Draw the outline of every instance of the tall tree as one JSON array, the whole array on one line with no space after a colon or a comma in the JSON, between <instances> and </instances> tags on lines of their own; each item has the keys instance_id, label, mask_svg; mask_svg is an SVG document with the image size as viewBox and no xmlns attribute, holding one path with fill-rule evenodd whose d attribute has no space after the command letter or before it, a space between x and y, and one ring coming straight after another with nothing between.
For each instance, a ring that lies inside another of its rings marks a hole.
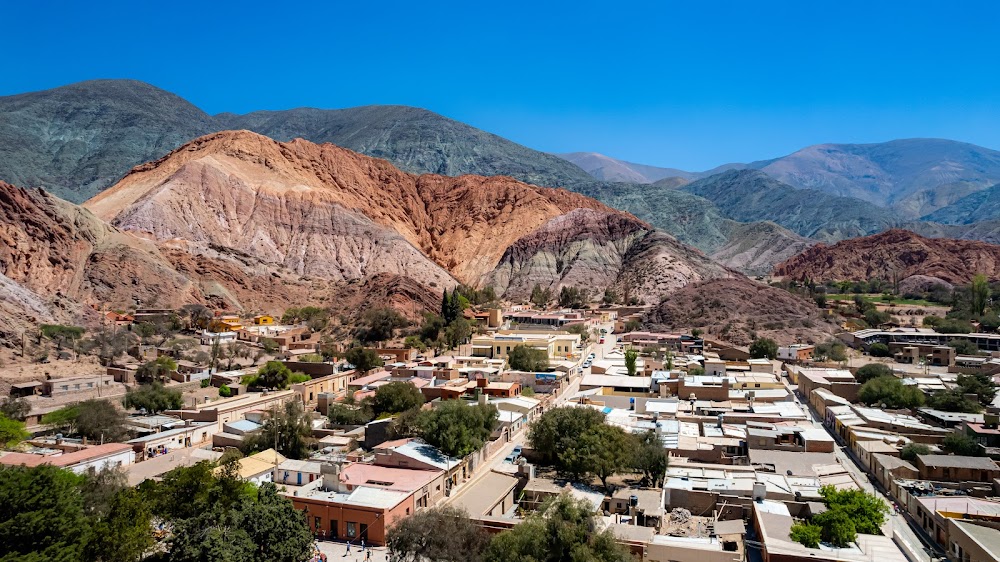
<instances>
[{"instance_id":1,"label":"tall tree","mask_svg":"<svg viewBox=\"0 0 1000 562\"><path fill-rule=\"evenodd\" d=\"M975 274L972 280L971 287L971 301L972 313L977 316L983 316L991 295L989 284L985 275L981 274Z\"/></svg>"},{"instance_id":2,"label":"tall tree","mask_svg":"<svg viewBox=\"0 0 1000 562\"><path fill-rule=\"evenodd\" d=\"M402 518L389 528L387 535L387 545L398 562L421 562L430 560L444 562L479 562L491 538L486 532L470 519L467 512L451 505L422 510L410 517Z\"/></svg>"},{"instance_id":3,"label":"tall tree","mask_svg":"<svg viewBox=\"0 0 1000 562\"><path fill-rule=\"evenodd\" d=\"M421 407L425 402L424 397L420 390L410 382L402 381L394 381L377 388L371 404L374 416L390 415Z\"/></svg>"},{"instance_id":4,"label":"tall tree","mask_svg":"<svg viewBox=\"0 0 1000 562\"><path fill-rule=\"evenodd\" d=\"M544 371L548 369L549 365L548 355L547 351L524 345L517 345L508 353L507 360L511 369L520 371L533 372Z\"/></svg>"},{"instance_id":5,"label":"tall tree","mask_svg":"<svg viewBox=\"0 0 1000 562\"><path fill-rule=\"evenodd\" d=\"M344 357L347 362L353 365L355 369L363 373L366 373L376 367L382 367L383 361L377 352L374 350L361 347L353 347L346 352Z\"/></svg>"},{"instance_id":6,"label":"tall tree","mask_svg":"<svg viewBox=\"0 0 1000 562\"><path fill-rule=\"evenodd\" d=\"M637 367L638 351L630 347L625 350L625 364L627 372L629 376L636 376L637 371Z\"/></svg>"},{"instance_id":7,"label":"tall tree","mask_svg":"<svg viewBox=\"0 0 1000 562\"><path fill-rule=\"evenodd\" d=\"M451 457L462 458L482 447L492 434L499 413L494 405L468 405L462 400L447 400L431 410L421 412L418 421L422 437L430 444Z\"/></svg>"},{"instance_id":8,"label":"tall tree","mask_svg":"<svg viewBox=\"0 0 1000 562\"><path fill-rule=\"evenodd\" d=\"M598 477L601 481L603 487L608 491L608 478L621 472L629 466L629 462L635 451L635 442L633 438L619 427L602 423L592 428L582 435L577 446L579 450L578 456L582 459L582 464L585 471Z\"/></svg>"},{"instance_id":9,"label":"tall tree","mask_svg":"<svg viewBox=\"0 0 1000 562\"><path fill-rule=\"evenodd\" d=\"M313 447L315 441L312 437L312 430L311 417L303 408L300 402L294 400L285 403L282 408L274 408L264 422L262 428L245 439L243 449L247 454L272 448L276 448L278 452L289 458L296 459L303 459L308 457Z\"/></svg>"},{"instance_id":10,"label":"tall tree","mask_svg":"<svg viewBox=\"0 0 1000 562\"><path fill-rule=\"evenodd\" d=\"M761 358L774 359L777 355L777 345L774 340L767 338L758 338L751 343L749 350L751 358Z\"/></svg>"},{"instance_id":11,"label":"tall tree","mask_svg":"<svg viewBox=\"0 0 1000 562\"><path fill-rule=\"evenodd\" d=\"M273 389L282 389L287 388L292 374L291 370L283 363L279 361L270 361L258 370L257 377L257 383L264 388Z\"/></svg>"},{"instance_id":12,"label":"tall tree","mask_svg":"<svg viewBox=\"0 0 1000 562\"><path fill-rule=\"evenodd\" d=\"M579 561L632 562L632 557L629 551L619 543L609 529L597 532L592 508L587 501L574 499L566 493L544 504L540 510L530 515L520 524L495 536L486 551L484 558L487 562L528 561L548 562Z\"/></svg>"}]
</instances>

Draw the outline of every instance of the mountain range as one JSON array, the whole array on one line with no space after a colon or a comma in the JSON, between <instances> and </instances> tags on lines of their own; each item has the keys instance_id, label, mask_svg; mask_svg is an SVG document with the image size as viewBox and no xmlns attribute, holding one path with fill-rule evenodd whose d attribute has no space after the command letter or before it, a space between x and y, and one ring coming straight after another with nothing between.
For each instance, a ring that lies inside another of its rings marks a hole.
<instances>
[{"instance_id":1,"label":"mountain range","mask_svg":"<svg viewBox=\"0 0 1000 562\"><path fill-rule=\"evenodd\" d=\"M157 160L137 166L117 183L78 207L43 190L28 190L4 184L0 190L0 272L9 291L0 305L17 323L1 335L9 341L26 323L92 317L96 309L206 302L220 308L277 312L294 303L349 301L360 307L391 304L417 317L440 298L432 295L460 283L492 287L509 298L526 298L536 284L556 291L564 285L580 285L598 294L606 288L653 302L692 281L739 275L633 216L571 191L533 186L505 176L448 176L405 173L387 162L329 144L320 145L299 139L284 144L251 131L222 131L194 139Z\"/></svg>"},{"instance_id":2,"label":"mountain range","mask_svg":"<svg viewBox=\"0 0 1000 562\"><path fill-rule=\"evenodd\" d=\"M119 182L116 198L141 177L150 177L152 162L181 147L198 153L206 139L219 132L244 128L279 142L282 154L304 149L303 141L332 144L391 162L403 174L507 176L533 186L562 187L632 214L644 226L625 225L560 207L570 232L619 240L641 230L646 241L661 237L682 248L665 233L704 252L724 266L759 276L819 241L830 242L902 227L930 236L1000 241L1000 204L994 205L995 184L1000 182L1000 152L948 140L912 139L865 145L832 144L811 146L779 158L692 172L626 162L590 152L552 156L422 109L400 106L373 106L328 110L306 108L211 116L178 96L132 80L95 80L45 91L0 97L0 179L28 187L40 187L59 197L100 210L114 207L101 192ZM358 202L349 215L336 215L344 246L325 250L341 257L356 250L372 258L332 264L295 255L296 243L316 244L310 235L268 232L256 223L238 224L246 203L230 199L232 235L182 229L186 215L151 217L166 210L141 202L159 192L151 188L112 215L102 211L101 216L122 229L147 232L161 244L170 236L206 247L230 248L300 275L345 280L415 268L432 283L493 281L520 292L523 279L545 272L542 278L564 282L579 273L563 274L571 243L554 254L549 246L565 236L563 228L532 223L519 242L505 239L487 258L471 253L454 259L475 261L453 265L434 259L435 245L444 240L393 224L373 238L358 236L369 222L382 226L388 210L364 212ZM186 175L199 166L215 179L196 178L223 201L226 183L259 173L242 169L237 174L206 160L181 165ZM442 191L462 193L463 182L439 180ZM616 264L643 245L637 243L608 261ZM546 247L547 263L531 254L538 243ZM401 241L413 248L397 252L384 249ZM182 178L171 175L159 179L176 187ZM268 201L274 193L258 196L251 180L255 201ZM297 218L276 213L271 222ZM271 145L242 138L259 149ZM306 207L300 207L298 220L306 221ZM380 208L381 201L366 201L362 204ZM421 187L407 196L417 202Z\"/></svg>"}]
</instances>

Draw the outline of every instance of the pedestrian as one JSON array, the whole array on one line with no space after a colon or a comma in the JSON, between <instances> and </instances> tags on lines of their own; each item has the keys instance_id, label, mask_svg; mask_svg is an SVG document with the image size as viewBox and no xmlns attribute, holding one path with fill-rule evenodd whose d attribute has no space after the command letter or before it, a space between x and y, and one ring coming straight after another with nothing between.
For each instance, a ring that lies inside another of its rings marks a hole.
<instances>
[{"instance_id":1,"label":"pedestrian","mask_svg":"<svg viewBox=\"0 0 1000 562\"><path fill-rule=\"evenodd\" d=\"M365 539L362 537L361 539L360 546L363 551L365 547Z\"/></svg>"},{"instance_id":2,"label":"pedestrian","mask_svg":"<svg viewBox=\"0 0 1000 562\"><path fill-rule=\"evenodd\" d=\"M351 554L351 541L348 541L347 543L345 557Z\"/></svg>"}]
</instances>

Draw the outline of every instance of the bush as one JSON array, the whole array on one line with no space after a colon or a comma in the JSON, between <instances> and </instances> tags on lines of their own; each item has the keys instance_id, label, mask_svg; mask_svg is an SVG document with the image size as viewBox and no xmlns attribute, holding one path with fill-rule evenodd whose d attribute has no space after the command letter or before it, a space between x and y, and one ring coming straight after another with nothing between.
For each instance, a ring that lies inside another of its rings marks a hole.
<instances>
[{"instance_id":1,"label":"bush","mask_svg":"<svg viewBox=\"0 0 1000 562\"><path fill-rule=\"evenodd\" d=\"M263 367L258 370L256 383L265 388L272 389L283 389L287 387L292 374L291 370L283 363L278 361L269 361Z\"/></svg>"},{"instance_id":2,"label":"bush","mask_svg":"<svg viewBox=\"0 0 1000 562\"><path fill-rule=\"evenodd\" d=\"M892 377L893 375L892 369L888 366L880 363L871 363L865 365L858 369L855 375L856 380L862 384L879 377Z\"/></svg>"},{"instance_id":3,"label":"bush","mask_svg":"<svg viewBox=\"0 0 1000 562\"><path fill-rule=\"evenodd\" d=\"M984 456L986 451L972 438L966 435L957 433L946 436L941 446L950 453L960 456Z\"/></svg>"},{"instance_id":4,"label":"bush","mask_svg":"<svg viewBox=\"0 0 1000 562\"><path fill-rule=\"evenodd\" d=\"M293 372L289 378L289 384L297 384L305 382L311 380L312 377L310 375L300 372Z\"/></svg>"},{"instance_id":5,"label":"bush","mask_svg":"<svg viewBox=\"0 0 1000 562\"><path fill-rule=\"evenodd\" d=\"M831 361L840 362L847 360L846 347L843 343L837 340L831 340L824 343L816 345L814 352L815 356L821 357Z\"/></svg>"},{"instance_id":6,"label":"bush","mask_svg":"<svg viewBox=\"0 0 1000 562\"><path fill-rule=\"evenodd\" d=\"M546 351L522 345L518 345L509 352L507 359L511 369L520 371L531 372L546 371L549 366L548 355Z\"/></svg>"},{"instance_id":7,"label":"bush","mask_svg":"<svg viewBox=\"0 0 1000 562\"><path fill-rule=\"evenodd\" d=\"M767 338L760 338L753 341L750 346L749 351L751 358L761 358L774 359L777 355L777 345L774 340Z\"/></svg>"},{"instance_id":8,"label":"bush","mask_svg":"<svg viewBox=\"0 0 1000 562\"><path fill-rule=\"evenodd\" d=\"M790 535L791 540L802 544L808 548L817 548L822 538L822 529L819 525L798 522L792 525Z\"/></svg>"},{"instance_id":9,"label":"bush","mask_svg":"<svg viewBox=\"0 0 1000 562\"><path fill-rule=\"evenodd\" d=\"M150 414L155 414L163 411L180 409L183 405L183 400L179 390L165 388L160 382L154 382L128 391L123 404L128 408L137 409L143 409Z\"/></svg>"},{"instance_id":10,"label":"bush","mask_svg":"<svg viewBox=\"0 0 1000 562\"><path fill-rule=\"evenodd\" d=\"M200 385L201 388L206 388L210 386L211 386L211 380L210 378L206 378L201 380Z\"/></svg>"},{"instance_id":11,"label":"bush","mask_svg":"<svg viewBox=\"0 0 1000 562\"><path fill-rule=\"evenodd\" d=\"M871 356L876 357L889 357L891 354L889 348L886 344L880 343L874 343L869 348L869 352Z\"/></svg>"},{"instance_id":12,"label":"bush","mask_svg":"<svg viewBox=\"0 0 1000 562\"><path fill-rule=\"evenodd\" d=\"M893 409L900 408L906 408L910 409L919 407L924 404L924 394L915 386L906 386L897 378L890 376L882 376L870 380L862 385L859 391L859 400L869 406L882 406Z\"/></svg>"},{"instance_id":13,"label":"bush","mask_svg":"<svg viewBox=\"0 0 1000 562\"><path fill-rule=\"evenodd\" d=\"M230 388L226 385L222 385L218 391L219 396L224 398L228 398L232 396L232 392Z\"/></svg>"},{"instance_id":14,"label":"bush","mask_svg":"<svg viewBox=\"0 0 1000 562\"><path fill-rule=\"evenodd\" d=\"M976 355L980 353L979 348L970 340L963 338L959 338L950 341L947 345L955 349L957 355Z\"/></svg>"},{"instance_id":15,"label":"bush","mask_svg":"<svg viewBox=\"0 0 1000 562\"><path fill-rule=\"evenodd\" d=\"M900 452L900 459L907 461L915 461L918 455L925 455L930 453L930 449L927 445L919 443L910 443L903 447Z\"/></svg>"}]
</instances>

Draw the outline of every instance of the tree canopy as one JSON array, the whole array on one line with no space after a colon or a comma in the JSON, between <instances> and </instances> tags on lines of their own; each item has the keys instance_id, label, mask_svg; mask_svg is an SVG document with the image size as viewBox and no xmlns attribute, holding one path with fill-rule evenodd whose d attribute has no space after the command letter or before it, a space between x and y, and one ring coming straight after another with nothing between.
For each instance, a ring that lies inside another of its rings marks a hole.
<instances>
[{"instance_id":1,"label":"tree canopy","mask_svg":"<svg viewBox=\"0 0 1000 562\"><path fill-rule=\"evenodd\" d=\"M492 434L498 417L498 412L495 406L478 404L470 405L461 400L446 400L431 410L421 412L417 421L421 435L427 442L451 457L461 458L482 447Z\"/></svg>"},{"instance_id":2,"label":"tree canopy","mask_svg":"<svg viewBox=\"0 0 1000 562\"><path fill-rule=\"evenodd\" d=\"M893 370L887 365L880 363L870 363L859 368L855 374L855 378L857 382L863 384L875 378L882 377L893 377Z\"/></svg>"},{"instance_id":3,"label":"tree canopy","mask_svg":"<svg viewBox=\"0 0 1000 562\"><path fill-rule=\"evenodd\" d=\"M750 346L749 351L751 358L761 358L774 359L777 355L777 343L773 340L769 338L758 338L753 341Z\"/></svg>"},{"instance_id":4,"label":"tree canopy","mask_svg":"<svg viewBox=\"0 0 1000 562\"><path fill-rule=\"evenodd\" d=\"M376 417L400 413L414 408L418 408L424 404L424 396L418 388L409 382L401 381L394 381L377 388L371 403L372 412Z\"/></svg>"},{"instance_id":5,"label":"tree canopy","mask_svg":"<svg viewBox=\"0 0 1000 562\"><path fill-rule=\"evenodd\" d=\"M292 374L291 370L283 363L279 361L269 361L257 371L256 383L262 387L270 389L282 389L287 388Z\"/></svg>"},{"instance_id":6,"label":"tree canopy","mask_svg":"<svg viewBox=\"0 0 1000 562\"><path fill-rule=\"evenodd\" d=\"M137 382L142 383L162 382L169 379L171 372L176 371L177 367L177 363L171 357L163 355L152 361L149 361L140 366L136 373L135 377Z\"/></svg>"},{"instance_id":7,"label":"tree canopy","mask_svg":"<svg viewBox=\"0 0 1000 562\"><path fill-rule=\"evenodd\" d=\"M272 410L260 429L244 439L243 451L248 454L273 448L286 457L293 459L303 459L308 457L315 442L312 436L312 430L311 417L303 408L300 402L294 400L285 403L282 407Z\"/></svg>"},{"instance_id":8,"label":"tree canopy","mask_svg":"<svg viewBox=\"0 0 1000 562\"><path fill-rule=\"evenodd\" d=\"M445 562L479 562L490 540L490 535L470 519L467 512L452 506L442 506L420 511L412 516L401 519L387 530L387 545L399 562L422 562L427 560Z\"/></svg>"},{"instance_id":9,"label":"tree canopy","mask_svg":"<svg viewBox=\"0 0 1000 562\"><path fill-rule=\"evenodd\" d=\"M550 366L547 351L524 345L517 345L508 354L507 359L511 369L521 371L531 372L544 371Z\"/></svg>"},{"instance_id":10,"label":"tree canopy","mask_svg":"<svg viewBox=\"0 0 1000 562\"><path fill-rule=\"evenodd\" d=\"M882 376L866 381L859 390L859 400L869 406L876 406L883 405L888 408L916 408L922 406L925 400L923 392L914 385L903 385L902 381L892 376Z\"/></svg>"},{"instance_id":11,"label":"tree canopy","mask_svg":"<svg viewBox=\"0 0 1000 562\"><path fill-rule=\"evenodd\" d=\"M156 414L166 410L180 409L183 405L183 401L180 391L166 388L162 383L154 382L128 391L124 400L125 407L135 409L145 409L148 414Z\"/></svg>"},{"instance_id":12,"label":"tree canopy","mask_svg":"<svg viewBox=\"0 0 1000 562\"><path fill-rule=\"evenodd\" d=\"M610 530L595 532L592 508L586 501L574 499L566 493L547 502L538 510L512 529L498 534L491 540L483 559L488 562L528 561L549 562L578 561L631 562L631 553L617 541Z\"/></svg>"},{"instance_id":13,"label":"tree canopy","mask_svg":"<svg viewBox=\"0 0 1000 562\"><path fill-rule=\"evenodd\" d=\"M379 355L375 350L361 347L351 347L345 354L344 359L354 366L356 370L366 373L372 369L383 365L383 361Z\"/></svg>"}]
</instances>

